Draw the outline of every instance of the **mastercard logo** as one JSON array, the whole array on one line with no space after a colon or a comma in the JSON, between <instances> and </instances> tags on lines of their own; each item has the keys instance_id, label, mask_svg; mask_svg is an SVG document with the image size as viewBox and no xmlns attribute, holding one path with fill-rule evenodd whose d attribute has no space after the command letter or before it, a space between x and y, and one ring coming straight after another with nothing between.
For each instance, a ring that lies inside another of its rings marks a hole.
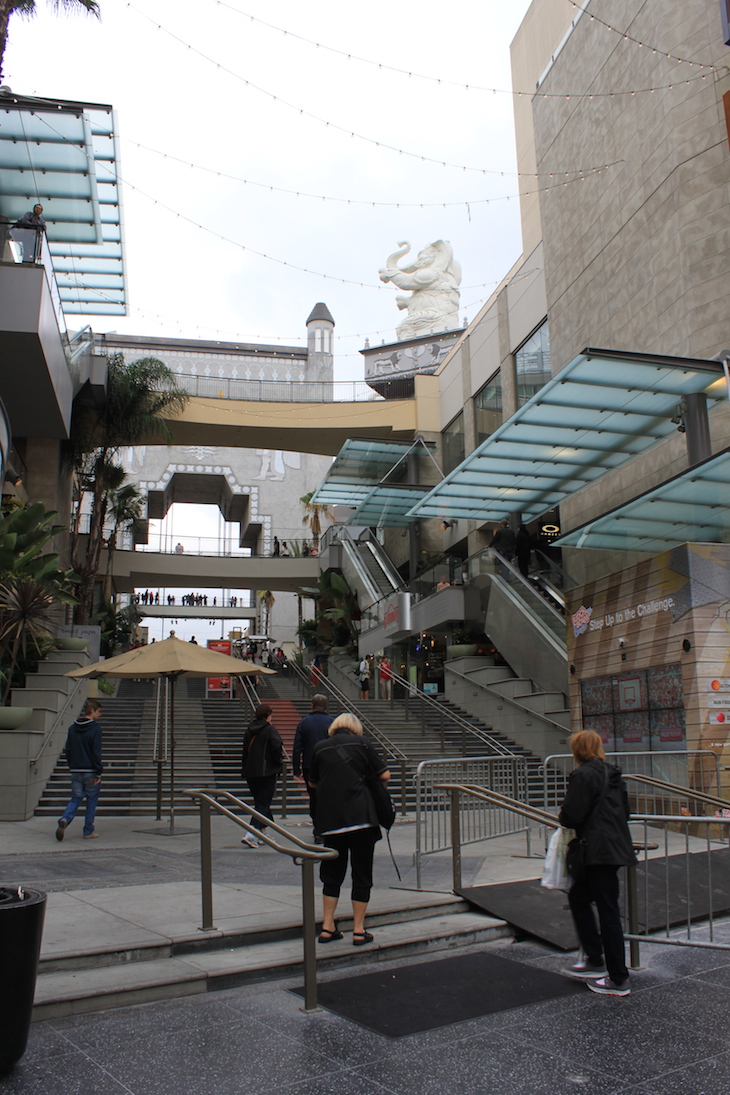
<instances>
[{"instance_id":1,"label":"mastercard logo","mask_svg":"<svg viewBox=\"0 0 730 1095\"><path fill-rule=\"evenodd\" d=\"M711 680L711 689L716 691L720 690L722 686L720 681L716 680Z\"/></svg>"}]
</instances>

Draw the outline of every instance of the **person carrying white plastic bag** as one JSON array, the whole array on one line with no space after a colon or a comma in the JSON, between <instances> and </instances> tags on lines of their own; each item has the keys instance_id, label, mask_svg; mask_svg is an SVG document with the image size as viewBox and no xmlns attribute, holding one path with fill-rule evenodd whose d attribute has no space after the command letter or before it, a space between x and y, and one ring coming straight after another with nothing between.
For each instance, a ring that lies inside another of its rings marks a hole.
<instances>
[{"instance_id":1,"label":"person carrying white plastic bag","mask_svg":"<svg viewBox=\"0 0 730 1095\"><path fill-rule=\"evenodd\" d=\"M567 872L566 859L568 844L576 835L573 829L559 827L552 834L546 854L544 870L541 880L541 884L544 888L569 891L573 881Z\"/></svg>"}]
</instances>

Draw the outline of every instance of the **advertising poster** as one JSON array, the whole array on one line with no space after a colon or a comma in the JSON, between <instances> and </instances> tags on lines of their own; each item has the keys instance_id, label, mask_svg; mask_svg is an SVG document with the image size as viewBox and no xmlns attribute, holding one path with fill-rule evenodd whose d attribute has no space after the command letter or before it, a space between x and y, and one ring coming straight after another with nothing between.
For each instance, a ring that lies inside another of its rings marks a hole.
<instances>
[{"instance_id":1,"label":"advertising poster","mask_svg":"<svg viewBox=\"0 0 730 1095\"><path fill-rule=\"evenodd\" d=\"M232 678L229 676L209 678L206 679L206 699L210 696L221 695L232 697ZM230 640L219 639L221 640L207 640L207 648L226 655L231 656L232 652L232 644Z\"/></svg>"}]
</instances>

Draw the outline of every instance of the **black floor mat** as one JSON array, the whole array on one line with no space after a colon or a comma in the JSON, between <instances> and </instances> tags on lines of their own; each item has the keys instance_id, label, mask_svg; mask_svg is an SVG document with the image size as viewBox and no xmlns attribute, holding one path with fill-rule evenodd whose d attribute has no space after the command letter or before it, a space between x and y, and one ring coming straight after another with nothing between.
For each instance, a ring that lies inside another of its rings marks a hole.
<instances>
[{"instance_id":1,"label":"black floor mat","mask_svg":"<svg viewBox=\"0 0 730 1095\"><path fill-rule=\"evenodd\" d=\"M334 980L318 986L318 998L321 1006L377 1033L394 1038L434 1029L492 1013L525 1006L540 1001L585 991L585 986L539 968L486 953L472 953ZM304 996L304 988L293 990L299 996Z\"/></svg>"},{"instance_id":2,"label":"black floor mat","mask_svg":"<svg viewBox=\"0 0 730 1095\"><path fill-rule=\"evenodd\" d=\"M637 883L640 934L685 924L688 918L694 923L708 919L710 904L708 886L708 855L702 851L688 856L680 855L649 861L647 870L643 860L637 868ZM497 918L507 921L519 931L529 934L565 951L573 950L578 946L566 893L541 888L539 878L527 881L461 889L457 893L471 904ZM730 849L718 849L709 853L712 882L712 912L715 916L730 913ZM691 899L688 917L686 894L688 873ZM621 872L622 909L624 872Z\"/></svg>"}]
</instances>

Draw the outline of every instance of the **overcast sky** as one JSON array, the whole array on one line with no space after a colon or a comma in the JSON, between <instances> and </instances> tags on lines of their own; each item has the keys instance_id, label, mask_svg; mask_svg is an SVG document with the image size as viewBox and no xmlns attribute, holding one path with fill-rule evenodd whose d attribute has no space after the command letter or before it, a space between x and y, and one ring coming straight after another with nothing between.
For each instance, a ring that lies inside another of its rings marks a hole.
<instances>
[{"instance_id":1,"label":"overcast sky","mask_svg":"<svg viewBox=\"0 0 730 1095\"><path fill-rule=\"evenodd\" d=\"M316 301L326 301L335 319L337 378L362 378L362 342L392 341L401 315L394 304L396 290L379 282L377 272L400 240L410 240L414 252L437 238L449 239L463 268L461 315L470 318L521 252L513 135L509 45L529 5L527 0L419 0L372 0L364 6L332 0L134 0L100 0L101 22L82 14L57 16L40 0L35 20L12 17L3 79L15 92L112 104L119 114L129 302L129 317L93 317L93 329L179 337L303 343L306 317ZM469 90L391 72L378 63L473 87ZM258 257L245 247L339 280L331 281ZM253 183L317 195L314 199L269 191ZM335 54L327 46L377 63L367 64ZM458 165L444 168L421 160L422 156ZM405 203L400 208L355 203ZM415 157L375 146L389 144ZM288 31L287 36L257 20Z\"/></svg>"}]
</instances>

